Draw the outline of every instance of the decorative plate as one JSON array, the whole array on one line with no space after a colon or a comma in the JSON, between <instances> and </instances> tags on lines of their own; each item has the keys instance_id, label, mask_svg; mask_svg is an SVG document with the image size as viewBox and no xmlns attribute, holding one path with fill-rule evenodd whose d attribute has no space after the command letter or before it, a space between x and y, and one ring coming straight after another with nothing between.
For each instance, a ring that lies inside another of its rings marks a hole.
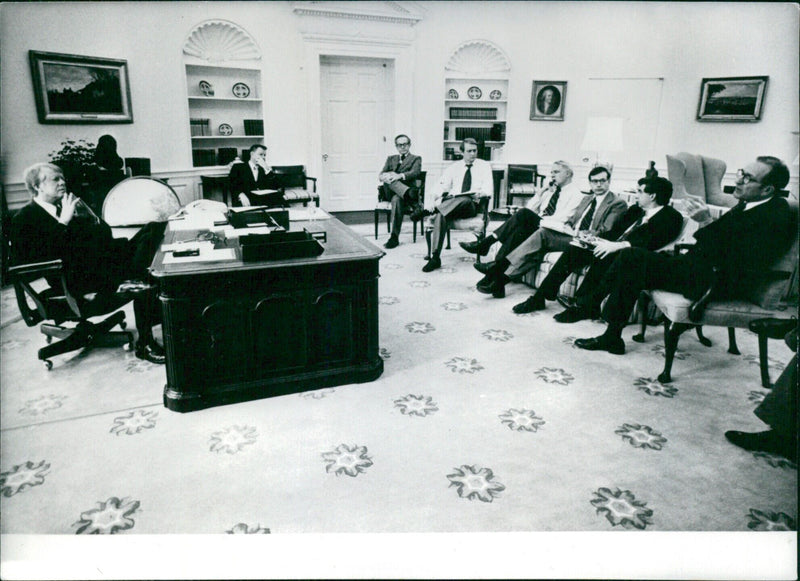
<instances>
[{"instance_id":1,"label":"decorative plate","mask_svg":"<svg viewBox=\"0 0 800 581\"><path fill-rule=\"evenodd\" d=\"M502 95L501 91L497 90L493 90L492 92L491 90L489 97L493 100L497 100L501 99Z\"/></svg>"},{"instance_id":2,"label":"decorative plate","mask_svg":"<svg viewBox=\"0 0 800 581\"><path fill-rule=\"evenodd\" d=\"M221 123L218 128L219 132L220 135L224 136L228 136L232 134L233 132L232 128L229 124L225 123Z\"/></svg>"},{"instance_id":3,"label":"decorative plate","mask_svg":"<svg viewBox=\"0 0 800 581\"><path fill-rule=\"evenodd\" d=\"M199 86L201 93L205 96L214 96L214 90L212 85L208 82L204 80L199 81Z\"/></svg>"},{"instance_id":4,"label":"decorative plate","mask_svg":"<svg viewBox=\"0 0 800 581\"><path fill-rule=\"evenodd\" d=\"M450 89L448 92L448 98L454 100L459 98L459 93L454 89Z\"/></svg>"},{"instance_id":5,"label":"decorative plate","mask_svg":"<svg viewBox=\"0 0 800 581\"><path fill-rule=\"evenodd\" d=\"M467 94L470 99L476 100L481 98L482 94L482 93L481 89L476 86L474 86L469 88Z\"/></svg>"},{"instance_id":6,"label":"decorative plate","mask_svg":"<svg viewBox=\"0 0 800 581\"><path fill-rule=\"evenodd\" d=\"M233 85L232 90L233 95L238 98L247 98L250 94L250 88L244 82L238 82Z\"/></svg>"}]
</instances>

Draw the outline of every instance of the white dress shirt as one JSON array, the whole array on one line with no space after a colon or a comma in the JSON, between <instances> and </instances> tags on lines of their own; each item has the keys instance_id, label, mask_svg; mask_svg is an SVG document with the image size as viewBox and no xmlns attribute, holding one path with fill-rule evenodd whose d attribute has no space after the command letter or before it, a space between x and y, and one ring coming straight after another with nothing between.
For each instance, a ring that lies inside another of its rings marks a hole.
<instances>
[{"instance_id":1,"label":"white dress shirt","mask_svg":"<svg viewBox=\"0 0 800 581\"><path fill-rule=\"evenodd\" d=\"M481 197L492 196L494 191L491 166L489 163L481 159L474 159L471 170L471 186L470 190ZM466 165L463 160L459 160L447 167L443 173L439 183L440 193L440 198L445 193L457 194L461 192L462 185L466 169Z\"/></svg>"},{"instance_id":2,"label":"white dress shirt","mask_svg":"<svg viewBox=\"0 0 800 581\"><path fill-rule=\"evenodd\" d=\"M571 182L562 186L555 211L550 217L554 221L564 224L571 217L582 200L584 195L577 186ZM541 216L548 204L554 192L548 189L545 193L540 192L533 196L527 205L527 207Z\"/></svg>"}]
</instances>

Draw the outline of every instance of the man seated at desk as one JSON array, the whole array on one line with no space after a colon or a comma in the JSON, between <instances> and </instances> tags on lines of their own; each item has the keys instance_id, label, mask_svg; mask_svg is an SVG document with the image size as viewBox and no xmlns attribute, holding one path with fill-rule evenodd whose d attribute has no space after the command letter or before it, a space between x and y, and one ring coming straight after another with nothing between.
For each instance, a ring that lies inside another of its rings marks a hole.
<instances>
[{"instance_id":1,"label":"man seated at desk","mask_svg":"<svg viewBox=\"0 0 800 581\"><path fill-rule=\"evenodd\" d=\"M232 165L229 175L230 189L232 196L232 205L250 206L254 205L277 206L283 205L284 201L282 194L277 191L279 187L279 181L275 173L266 161L266 146L259 144L254 144L249 148L250 158L248 162L240 162ZM253 190L277 190L273 193L257 194Z\"/></svg>"},{"instance_id":2,"label":"man seated at desk","mask_svg":"<svg viewBox=\"0 0 800 581\"><path fill-rule=\"evenodd\" d=\"M113 238L110 226L96 216L82 200L67 190L63 172L58 166L48 163L37 163L25 171L26 187L33 197L32 201L18 211L11 222L12 264L28 264L59 259L63 261L67 286L72 294L82 296L91 293L112 293L124 282L136 279L136 283L127 285L142 290L133 300L138 335L135 351L137 357L156 363L165 363L164 349L153 338L152 326L161 322L155 287L142 282L148 275L148 269L161 243L167 222L146 224L131 240Z\"/></svg>"}]
</instances>

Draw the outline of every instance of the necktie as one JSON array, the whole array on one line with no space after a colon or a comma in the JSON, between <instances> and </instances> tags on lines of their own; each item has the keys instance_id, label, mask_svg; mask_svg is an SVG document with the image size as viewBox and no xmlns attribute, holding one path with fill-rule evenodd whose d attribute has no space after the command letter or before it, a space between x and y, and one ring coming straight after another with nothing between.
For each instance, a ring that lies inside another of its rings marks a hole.
<instances>
[{"instance_id":1,"label":"necktie","mask_svg":"<svg viewBox=\"0 0 800 581\"><path fill-rule=\"evenodd\" d=\"M404 154L399 157L399 158L396 170L399 170L403 163L405 159L405 154Z\"/></svg>"},{"instance_id":2,"label":"necktie","mask_svg":"<svg viewBox=\"0 0 800 581\"><path fill-rule=\"evenodd\" d=\"M60 202L55 205L56 211L56 217L59 219L62 211L62 207Z\"/></svg>"},{"instance_id":3,"label":"necktie","mask_svg":"<svg viewBox=\"0 0 800 581\"><path fill-rule=\"evenodd\" d=\"M591 225L594 212L597 204L596 197L593 197L579 225L578 230L588 230Z\"/></svg>"},{"instance_id":4,"label":"necktie","mask_svg":"<svg viewBox=\"0 0 800 581\"><path fill-rule=\"evenodd\" d=\"M466 166L466 171L464 175L462 183L461 192L465 192L470 190L472 186L471 164Z\"/></svg>"},{"instance_id":5,"label":"necktie","mask_svg":"<svg viewBox=\"0 0 800 581\"><path fill-rule=\"evenodd\" d=\"M548 216L552 215L555 211L560 194L560 186L556 186L556 190L549 199L548 204L543 213L542 216Z\"/></svg>"}]
</instances>

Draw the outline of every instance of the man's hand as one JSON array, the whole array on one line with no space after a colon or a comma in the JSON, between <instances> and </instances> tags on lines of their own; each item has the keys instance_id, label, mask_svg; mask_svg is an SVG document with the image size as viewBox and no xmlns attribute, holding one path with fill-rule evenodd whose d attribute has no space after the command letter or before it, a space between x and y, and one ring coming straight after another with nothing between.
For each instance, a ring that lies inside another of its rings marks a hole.
<instances>
[{"instance_id":1,"label":"man's hand","mask_svg":"<svg viewBox=\"0 0 800 581\"><path fill-rule=\"evenodd\" d=\"M247 207L251 206L251 204L248 197L244 193L240 193L238 197L238 198L240 202L243 207Z\"/></svg>"},{"instance_id":2,"label":"man's hand","mask_svg":"<svg viewBox=\"0 0 800 581\"><path fill-rule=\"evenodd\" d=\"M686 213L693 220L703 225L713 221L707 205L703 200L696 196L687 195L683 200Z\"/></svg>"},{"instance_id":3,"label":"man's hand","mask_svg":"<svg viewBox=\"0 0 800 581\"><path fill-rule=\"evenodd\" d=\"M615 242L602 239L595 240L595 247L592 254L598 258L603 258L630 246L630 244L623 242Z\"/></svg>"},{"instance_id":4,"label":"man's hand","mask_svg":"<svg viewBox=\"0 0 800 581\"><path fill-rule=\"evenodd\" d=\"M58 221L67 226L75 214L76 207L80 200L81 199L71 193L67 193L61 200L61 213Z\"/></svg>"},{"instance_id":5,"label":"man's hand","mask_svg":"<svg viewBox=\"0 0 800 581\"><path fill-rule=\"evenodd\" d=\"M379 179L384 183L391 184L400 179L400 175L395 172L385 172L379 175Z\"/></svg>"},{"instance_id":6,"label":"man's hand","mask_svg":"<svg viewBox=\"0 0 800 581\"><path fill-rule=\"evenodd\" d=\"M271 166L269 166L265 160L266 159L256 159L256 161L257 165L261 167L264 170L265 174L269 174L272 170Z\"/></svg>"}]
</instances>

